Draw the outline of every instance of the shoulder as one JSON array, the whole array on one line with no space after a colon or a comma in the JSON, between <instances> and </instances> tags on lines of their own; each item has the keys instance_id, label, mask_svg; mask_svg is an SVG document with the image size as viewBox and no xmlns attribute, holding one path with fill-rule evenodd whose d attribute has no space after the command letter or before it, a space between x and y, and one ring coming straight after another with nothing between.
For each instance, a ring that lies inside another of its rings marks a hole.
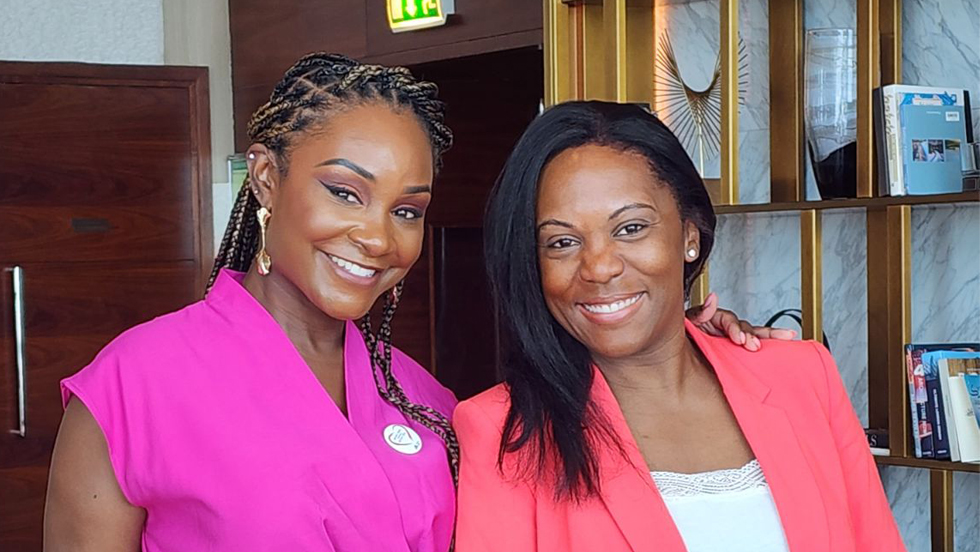
<instances>
[{"instance_id":1,"label":"shoulder","mask_svg":"<svg viewBox=\"0 0 980 552\"><path fill-rule=\"evenodd\" d=\"M825 400L833 383L840 380L836 365L829 351L821 344L811 340L797 341L763 340L761 351L748 351L723 338L707 337L710 342L710 349L722 353L724 358L736 360L736 369L749 371L760 381L775 391L792 395L804 394L813 395Z\"/></svg>"},{"instance_id":2,"label":"shoulder","mask_svg":"<svg viewBox=\"0 0 980 552\"><path fill-rule=\"evenodd\" d=\"M206 327L201 324L206 305L201 301L126 330L101 349L89 365L62 381L62 394L65 405L72 394L81 395L122 393L124 387L131 387L143 379L159 379L161 369L168 366L177 367L181 364L180 359L182 354L200 333L193 328Z\"/></svg>"},{"instance_id":3,"label":"shoulder","mask_svg":"<svg viewBox=\"0 0 980 552\"><path fill-rule=\"evenodd\" d=\"M510 394L506 384L501 383L471 398L461 402L456 408L454 415L454 425L459 433L478 432L494 432L499 436L502 432L503 426L510 407Z\"/></svg>"},{"instance_id":4,"label":"shoulder","mask_svg":"<svg viewBox=\"0 0 980 552\"><path fill-rule=\"evenodd\" d=\"M448 418L452 416L457 400L453 392L444 386L427 370L405 353L393 347L392 352L393 371L406 392L412 399L437 410Z\"/></svg>"}]
</instances>

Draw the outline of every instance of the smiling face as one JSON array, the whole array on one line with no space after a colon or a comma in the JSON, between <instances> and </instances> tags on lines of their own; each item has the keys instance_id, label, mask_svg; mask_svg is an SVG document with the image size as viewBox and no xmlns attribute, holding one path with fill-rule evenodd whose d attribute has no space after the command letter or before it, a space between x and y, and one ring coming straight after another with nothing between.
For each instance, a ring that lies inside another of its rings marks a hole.
<instances>
[{"instance_id":1,"label":"smiling face","mask_svg":"<svg viewBox=\"0 0 980 552\"><path fill-rule=\"evenodd\" d=\"M272 212L267 231L267 251L273 260L272 277L285 278L325 314L337 320L357 319L367 313L379 296L402 280L420 255L424 231L424 215L430 201L433 175L433 152L427 135L417 118L409 111L395 110L385 104L369 103L331 114L325 127L299 136L288 154L288 170L282 175L271 153L259 144L249 150L256 155L250 164L253 185L260 203Z\"/></svg>"},{"instance_id":2,"label":"smiling face","mask_svg":"<svg viewBox=\"0 0 980 552\"><path fill-rule=\"evenodd\" d=\"M621 358L635 355L656 346L658 336L663 336L672 324L684 324L684 262L693 260L687 251L698 248L698 231L693 223L682 221L677 203L669 188L657 180L644 156L603 146L587 145L563 151L545 167L539 184L536 213L539 259L542 289L549 311L570 334L587 347L594 357Z\"/></svg>"}]
</instances>

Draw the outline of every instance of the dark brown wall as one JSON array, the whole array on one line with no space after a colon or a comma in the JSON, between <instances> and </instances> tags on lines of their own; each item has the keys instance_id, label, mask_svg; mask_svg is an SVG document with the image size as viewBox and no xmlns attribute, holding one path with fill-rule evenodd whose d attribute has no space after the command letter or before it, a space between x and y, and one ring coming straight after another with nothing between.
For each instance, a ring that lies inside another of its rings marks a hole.
<instances>
[{"instance_id":1,"label":"dark brown wall","mask_svg":"<svg viewBox=\"0 0 980 552\"><path fill-rule=\"evenodd\" d=\"M509 153L524 130L536 115L543 93L543 56L537 46L412 66L413 73L440 86L440 97L447 103L447 122L455 134L454 147L444 156L444 169L435 181L433 203L427 215L429 241L429 319L434 331L427 344L432 348L431 357L416 356L424 365L432 367L439 379L461 398L466 398L497 382L498 346L495 319L488 295L482 253L482 228L486 199ZM400 341L401 333L396 332L393 339L406 351L418 345L408 340ZM403 327L421 325L420 320L398 314ZM421 299L405 297L402 304ZM423 338L415 332L411 340Z\"/></svg>"},{"instance_id":2,"label":"dark brown wall","mask_svg":"<svg viewBox=\"0 0 980 552\"><path fill-rule=\"evenodd\" d=\"M542 4L535 0L457 0L457 14L451 16L444 27L397 34L388 30L384 0L282 0L272 3L262 0L229 0L231 34L236 150L243 151L247 146L245 130L250 114L266 100L273 86L289 66L301 56L314 51L334 51L375 63L410 65L542 44Z\"/></svg>"}]
</instances>

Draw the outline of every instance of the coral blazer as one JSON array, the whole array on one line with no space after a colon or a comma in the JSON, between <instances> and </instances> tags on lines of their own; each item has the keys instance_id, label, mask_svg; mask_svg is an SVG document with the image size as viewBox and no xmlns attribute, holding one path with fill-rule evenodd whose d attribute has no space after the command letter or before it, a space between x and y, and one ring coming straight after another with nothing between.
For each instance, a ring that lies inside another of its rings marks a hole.
<instances>
[{"instance_id":1,"label":"coral blazer","mask_svg":"<svg viewBox=\"0 0 980 552\"><path fill-rule=\"evenodd\" d=\"M768 481L790 549L794 552L905 551L862 429L828 350L812 342L766 341L762 351L751 353L723 338L708 337L688 322L686 330L714 368L731 408ZM590 551L680 552L686 549L612 393L600 371L596 369L592 397L611 422L628 455L607 448L599 452L601 495L579 503L554 501L551 481L529 481L515 476L514 455L506 456L502 471L496 465L503 422L509 407L508 389L502 384L458 405L454 420L462 451L459 486L456 545L457 552Z\"/></svg>"}]
</instances>

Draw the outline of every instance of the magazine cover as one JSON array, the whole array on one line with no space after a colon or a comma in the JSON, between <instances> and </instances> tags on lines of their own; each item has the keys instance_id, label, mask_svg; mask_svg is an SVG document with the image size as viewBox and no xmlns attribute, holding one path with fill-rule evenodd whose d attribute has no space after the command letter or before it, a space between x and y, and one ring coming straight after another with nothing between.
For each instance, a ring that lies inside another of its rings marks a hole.
<instances>
[{"instance_id":1,"label":"magazine cover","mask_svg":"<svg viewBox=\"0 0 980 552\"><path fill-rule=\"evenodd\" d=\"M966 126L966 116L964 106L958 105L956 97L950 94L905 93L901 98L899 112L901 127L904 157L903 167L905 187L909 195L953 193L962 191L962 149L967 145Z\"/></svg>"}]
</instances>

